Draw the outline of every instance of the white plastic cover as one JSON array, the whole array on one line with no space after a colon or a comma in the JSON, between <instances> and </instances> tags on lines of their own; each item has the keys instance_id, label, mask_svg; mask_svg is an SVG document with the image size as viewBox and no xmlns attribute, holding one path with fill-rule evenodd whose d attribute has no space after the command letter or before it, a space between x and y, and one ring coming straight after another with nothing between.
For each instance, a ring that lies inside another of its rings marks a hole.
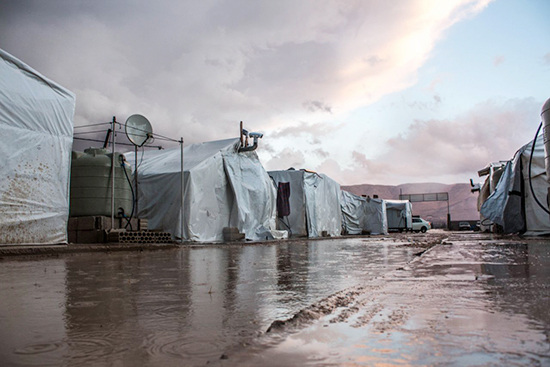
<instances>
[{"instance_id":1,"label":"white plastic cover","mask_svg":"<svg viewBox=\"0 0 550 367\"><path fill-rule=\"evenodd\" d=\"M386 206L384 200L370 198L366 198L355 195L346 191L342 190L341 195L342 221L343 226L349 234L361 234L364 230L373 235L388 234L387 225Z\"/></svg>"},{"instance_id":2,"label":"white plastic cover","mask_svg":"<svg viewBox=\"0 0 550 367\"><path fill-rule=\"evenodd\" d=\"M269 174L277 186L279 182L290 182L290 215L284 219L285 223L289 225L293 236L307 236L311 238L320 237L325 230L329 236L338 236L341 234L342 220L342 215L340 201L340 185L329 177L323 174L301 170L288 170L284 171L270 171ZM286 225L281 223L281 219L279 219L278 228L282 230L288 229Z\"/></svg>"},{"instance_id":3,"label":"white plastic cover","mask_svg":"<svg viewBox=\"0 0 550 367\"><path fill-rule=\"evenodd\" d=\"M0 135L3 139L0 148L0 244L50 244L67 242L67 226L69 207L69 191L70 163L73 135L73 122L75 110L75 94L46 78L30 67L2 50L0 50Z\"/></svg>"},{"instance_id":4,"label":"white plastic cover","mask_svg":"<svg viewBox=\"0 0 550 367\"><path fill-rule=\"evenodd\" d=\"M182 213L184 217L183 239L202 242L223 241L223 227L236 227L250 240L270 239L270 230L275 229L276 199L275 188L257 156L256 151L237 153L240 140L237 138L184 146L184 181L185 195L183 212L181 207L181 150L177 148L160 151L146 151L138 155L139 166L138 171L138 217L147 219L150 228L168 231L175 237L182 237L180 221ZM134 165L134 152L124 154L133 167Z\"/></svg>"},{"instance_id":5,"label":"white plastic cover","mask_svg":"<svg viewBox=\"0 0 550 367\"><path fill-rule=\"evenodd\" d=\"M385 200L386 208L387 219L388 229L412 229L412 204L407 200Z\"/></svg>"},{"instance_id":6,"label":"white plastic cover","mask_svg":"<svg viewBox=\"0 0 550 367\"><path fill-rule=\"evenodd\" d=\"M521 181L520 177L521 173L519 169L519 164L515 165L510 160L505 167L502 175L494 191L481 206L480 214L485 218L489 219L493 222L503 226L505 233L512 233L524 230L524 217L521 208L521 196L514 194L510 195L511 192L520 193L520 185Z\"/></svg>"},{"instance_id":7,"label":"white plastic cover","mask_svg":"<svg viewBox=\"0 0 550 367\"><path fill-rule=\"evenodd\" d=\"M276 230L276 190L271 179L261 164L255 151L250 152L234 153L225 153L223 158L226 174L233 191L235 199L233 203L232 216L236 216L237 223L236 227L246 234L246 237L254 240L261 240L274 239L270 230Z\"/></svg>"},{"instance_id":8,"label":"white plastic cover","mask_svg":"<svg viewBox=\"0 0 550 367\"><path fill-rule=\"evenodd\" d=\"M531 151L532 141L518 150L513 159L506 164L504 171L494 191L481 206L480 215L502 226L505 233L526 232L530 234L541 234L550 233L550 217L537 203L531 192L529 185L529 162ZM547 190L549 186L546 179L544 156L543 136L539 135L536 141L531 170L531 181L536 197L543 206L546 202Z\"/></svg>"}]
</instances>

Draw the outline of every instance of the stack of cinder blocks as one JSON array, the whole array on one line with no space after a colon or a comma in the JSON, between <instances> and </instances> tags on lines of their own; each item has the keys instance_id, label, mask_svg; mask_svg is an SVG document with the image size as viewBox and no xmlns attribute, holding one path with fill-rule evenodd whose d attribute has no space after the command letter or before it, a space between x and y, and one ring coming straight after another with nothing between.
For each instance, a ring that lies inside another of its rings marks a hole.
<instances>
[{"instance_id":1,"label":"stack of cinder blocks","mask_svg":"<svg viewBox=\"0 0 550 367\"><path fill-rule=\"evenodd\" d=\"M168 243L172 242L171 236L169 232L155 231L144 230L142 231L116 232L116 231L109 233L110 242L115 242L131 244L143 244L164 243ZM114 236L118 236L116 240L114 240Z\"/></svg>"},{"instance_id":2,"label":"stack of cinder blocks","mask_svg":"<svg viewBox=\"0 0 550 367\"><path fill-rule=\"evenodd\" d=\"M239 232L238 228L230 227L226 227L224 228L223 229L223 237L225 242L230 242L242 240L245 238L245 234Z\"/></svg>"},{"instance_id":3,"label":"stack of cinder blocks","mask_svg":"<svg viewBox=\"0 0 550 367\"><path fill-rule=\"evenodd\" d=\"M104 216L87 216L85 217L73 217L69 218L68 227L68 243L80 243L84 244L95 243L101 243L108 242L108 232L115 230L123 230L126 226L127 222L124 218L115 218L114 228L111 224L111 218ZM133 230L140 230L147 229L147 220L133 218L130 223ZM130 226L127 227L128 231Z\"/></svg>"}]
</instances>

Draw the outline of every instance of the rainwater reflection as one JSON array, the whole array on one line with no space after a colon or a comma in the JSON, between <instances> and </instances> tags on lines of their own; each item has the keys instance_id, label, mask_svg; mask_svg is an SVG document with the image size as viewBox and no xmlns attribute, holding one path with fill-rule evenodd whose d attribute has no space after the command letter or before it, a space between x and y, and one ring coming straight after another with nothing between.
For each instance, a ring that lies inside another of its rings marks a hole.
<instances>
[{"instance_id":1,"label":"rainwater reflection","mask_svg":"<svg viewBox=\"0 0 550 367\"><path fill-rule=\"evenodd\" d=\"M509 240L493 241L491 236L461 235L452 236L447 244L435 246L415 261L402 269L386 273L383 279L377 279L367 283L366 292L357 298L353 312L345 309L326 316L297 331L278 338L268 335L246 350L237 351L230 357L231 366L279 366L283 365L318 366L346 365L361 366L390 365L550 365L550 242L530 239L521 244ZM379 287L374 291L368 286Z\"/></svg>"},{"instance_id":2,"label":"rainwater reflection","mask_svg":"<svg viewBox=\"0 0 550 367\"><path fill-rule=\"evenodd\" d=\"M143 365L200 365L219 358L227 348L245 344L254 337L263 333L274 319L287 318L306 306L344 288L360 284L410 261L416 249L385 241L375 242L358 239L292 242L277 244L246 246L224 246L193 248L137 253L85 254L56 259L2 262L0 266L0 359L3 365Z\"/></svg>"}]
</instances>

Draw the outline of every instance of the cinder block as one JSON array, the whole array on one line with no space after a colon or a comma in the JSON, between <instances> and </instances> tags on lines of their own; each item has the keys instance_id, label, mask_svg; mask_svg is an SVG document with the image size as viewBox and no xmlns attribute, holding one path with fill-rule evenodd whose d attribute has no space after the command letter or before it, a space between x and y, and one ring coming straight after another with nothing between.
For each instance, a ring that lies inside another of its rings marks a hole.
<instances>
[{"instance_id":1,"label":"cinder block","mask_svg":"<svg viewBox=\"0 0 550 367\"><path fill-rule=\"evenodd\" d=\"M104 243L105 241L105 231L103 230L83 230L81 231L77 231L77 242L80 243L84 244L99 243Z\"/></svg>"},{"instance_id":2,"label":"cinder block","mask_svg":"<svg viewBox=\"0 0 550 367\"><path fill-rule=\"evenodd\" d=\"M223 229L223 233L224 235L229 234L238 234L239 232L238 228L232 227L224 227Z\"/></svg>"},{"instance_id":3,"label":"cinder block","mask_svg":"<svg viewBox=\"0 0 550 367\"><path fill-rule=\"evenodd\" d=\"M111 217L102 216L98 216L96 217L95 218L95 229L106 230L108 230L112 228L111 223ZM115 227L117 226L118 222L118 218L115 218Z\"/></svg>"},{"instance_id":4,"label":"cinder block","mask_svg":"<svg viewBox=\"0 0 550 367\"><path fill-rule=\"evenodd\" d=\"M78 228L78 217L70 217L68 221L68 228L67 226L68 231L76 231Z\"/></svg>"},{"instance_id":5,"label":"cinder block","mask_svg":"<svg viewBox=\"0 0 550 367\"><path fill-rule=\"evenodd\" d=\"M229 242L242 240L245 238L245 234L243 233L224 233L224 241Z\"/></svg>"},{"instance_id":6,"label":"cinder block","mask_svg":"<svg viewBox=\"0 0 550 367\"><path fill-rule=\"evenodd\" d=\"M82 231L95 230L96 228L96 217L90 216L87 216L83 217L79 217L77 223L77 229L78 231Z\"/></svg>"},{"instance_id":7,"label":"cinder block","mask_svg":"<svg viewBox=\"0 0 550 367\"><path fill-rule=\"evenodd\" d=\"M68 242L71 243L77 243L77 231L75 230L69 230L68 233Z\"/></svg>"},{"instance_id":8,"label":"cinder block","mask_svg":"<svg viewBox=\"0 0 550 367\"><path fill-rule=\"evenodd\" d=\"M133 230L139 230L139 220L136 218L132 218L130 222ZM124 223L127 223L125 220Z\"/></svg>"},{"instance_id":9,"label":"cinder block","mask_svg":"<svg viewBox=\"0 0 550 367\"><path fill-rule=\"evenodd\" d=\"M124 232L116 231L109 231L108 233L107 231L106 241L109 243L116 243L120 242L120 235Z\"/></svg>"}]
</instances>

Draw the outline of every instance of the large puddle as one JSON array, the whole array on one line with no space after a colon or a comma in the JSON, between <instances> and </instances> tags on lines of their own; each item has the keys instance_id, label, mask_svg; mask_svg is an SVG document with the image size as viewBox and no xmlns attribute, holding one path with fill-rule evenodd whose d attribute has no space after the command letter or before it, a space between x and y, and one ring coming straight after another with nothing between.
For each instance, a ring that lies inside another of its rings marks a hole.
<instances>
[{"instance_id":1,"label":"large puddle","mask_svg":"<svg viewBox=\"0 0 550 367\"><path fill-rule=\"evenodd\" d=\"M44 260L0 262L0 364L14 366L129 365L154 366L199 365L218 360L225 350L243 345L264 332L275 319L287 319L301 309L335 292L365 282L405 264L412 259L417 249L385 240L342 239L338 240L293 242L269 245L190 248L138 253L84 254Z\"/></svg>"},{"instance_id":2,"label":"large puddle","mask_svg":"<svg viewBox=\"0 0 550 367\"><path fill-rule=\"evenodd\" d=\"M410 265L385 274L384 278L371 281L366 284L380 286L375 293L368 286L346 309L332 313L296 331L283 333L282 338L266 336L245 352L235 351L231 357L231 365L248 366L313 365L348 365L352 366L403 365L550 365L550 240L527 240L523 242L509 240L493 241L490 236L472 235L452 235L446 245L438 245Z\"/></svg>"}]
</instances>

